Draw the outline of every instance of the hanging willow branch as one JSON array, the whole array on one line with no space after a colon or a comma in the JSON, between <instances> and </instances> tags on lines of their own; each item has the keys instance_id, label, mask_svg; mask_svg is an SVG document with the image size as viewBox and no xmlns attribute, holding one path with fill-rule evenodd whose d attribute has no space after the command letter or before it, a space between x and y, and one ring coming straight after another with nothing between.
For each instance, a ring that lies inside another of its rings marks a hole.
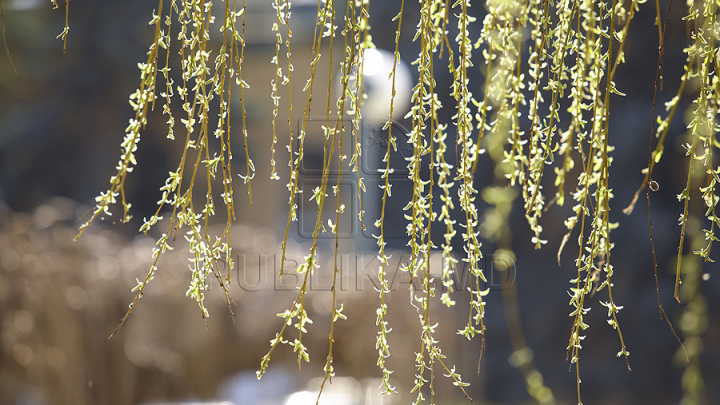
<instances>
[{"instance_id":1,"label":"hanging willow branch","mask_svg":"<svg viewBox=\"0 0 720 405\"><path fill-rule=\"evenodd\" d=\"M611 231L620 225L609 221L613 197L610 171L615 134L610 132L611 103L622 95L613 78L623 62L630 24L644 1L602 3L585 0L486 0L482 22L470 13L470 0L420 0L414 40L420 50L414 60L418 79L411 98L408 171L414 189L404 204L410 260L403 268L422 288L411 292L411 305L418 310L421 329L420 349L416 354L415 404L434 397L435 371L438 365L457 387L468 385L446 361L434 336L438 324L431 321L430 302L436 298L449 307L455 305L453 275L459 264L452 251L461 245L470 274L468 323L459 333L469 339L479 334L485 347L485 294L481 235L508 235L507 219L516 195L522 196L523 208L532 236L530 242L538 249L548 242L543 237L542 215L553 205L573 201L572 213L565 221L567 233L560 243L557 261L573 235L577 235L576 275L570 282L571 319L568 359L575 368L578 399L580 403L580 351L588 324L584 321L594 294L605 289L608 295L598 303L608 310L608 324L617 331L620 351L629 369L628 353L619 324L620 305L614 302L612 276L617 269L611 264ZM182 157L160 190L159 208L139 229L145 233L162 220L162 208L172 208L167 227L153 251L154 262L144 280L138 280L135 299L117 329L123 325L156 272L159 255L170 249L179 232L189 243L191 277L187 294L198 303L203 317L209 316L204 303L208 275L217 278L230 305L229 271L233 268L230 240L235 205L233 175L242 177L252 206L251 182L255 173L247 128L242 67L245 57L245 5L232 0L160 0L150 22L155 30L145 63L140 63L140 84L129 100L135 113L125 131L120 158L108 189L101 193L76 239L98 218L111 216L110 207L121 200L123 221L130 220L131 205L125 198L125 180L136 164L135 152L157 98L162 100L170 140L181 127L185 138ZM373 47L369 26L370 0L318 0L309 77L305 79L306 104L297 135L292 128L291 77L294 71L291 49L291 1L273 0L275 48L271 98L270 179L281 179L276 164L277 118L285 108L288 115L288 216L282 245L281 276L283 272L291 223L298 220L298 198L307 198L318 203L310 250L295 271L304 282L287 310L277 315L284 320L258 370L258 379L265 373L275 349L284 344L293 347L299 365L310 360L303 338L311 321L305 307L309 276L319 267L318 252L326 197L332 192L337 198L334 223L329 222L329 231L335 234L334 287L338 275L338 225L342 211L339 182L346 173L330 178L331 165L343 166L345 120L330 117L352 116L351 166L357 174L359 201L365 187L358 170L362 158L361 107L364 97L363 75L365 50ZM720 103L717 1L688 2L691 33L684 74L676 96L666 103L668 117L658 120L658 144L651 153L643 184L625 212L629 214L663 154L670 124L686 88L697 88L689 116L687 186L677 197L683 205L674 297L680 300L683 251L693 191L700 194L705 207L704 247L693 233L693 252L708 262L720 221L715 212L720 169L714 160ZM385 210L392 189L390 160L398 141L392 125L402 29L410 23L404 0L392 22L396 25L392 93L387 125L387 148L380 171L382 204L376 223L380 282L376 345L385 393L395 392L385 360L390 356L386 295L390 293L386 272L390 257L386 253ZM328 69L333 72L333 45L342 41L339 97L331 103L332 72L328 78L322 181L310 196L301 194L298 183L320 51L326 45ZM487 146L497 179L505 180L482 194L495 207L481 218L476 200L478 164ZM233 87L239 88L245 168L242 174L232 172L231 111ZM441 103L434 69L444 55L453 80L450 90L456 110L449 123L440 120ZM324 383L333 376L333 340L337 319L345 319L333 288L332 313ZM443 295L438 299L430 269L430 256L441 250ZM216 189L225 208L226 226L218 236L207 229L216 210ZM531 395L543 403L554 401L546 386L536 385ZM171 75L171 43L178 49L180 74ZM222 41L210 41L211 26L219 15ZM433 222L443 229L443 241L432 240ZM525 373L537 372L528 360L518 363ZM67 42L69 0L66 0L66 26L60 36ZM198 173L208 183L201 191L195 188ZM659 6L656 2L659 41L663 40ZM225 260L229 274L223 279L218 261ZM361 203L356 214L365 228ZM171 108L171 102L180 103L181 113ZM697 185L699 172L705 174L703 185ZM211 136L212 117L219 117ZM164 50L164 68L157 67ZM550 186L548 170L555 172ZM686 293L694 303L698 295ZM528 348L516 344L517 353Z\"/></svg>"}]
</instances>

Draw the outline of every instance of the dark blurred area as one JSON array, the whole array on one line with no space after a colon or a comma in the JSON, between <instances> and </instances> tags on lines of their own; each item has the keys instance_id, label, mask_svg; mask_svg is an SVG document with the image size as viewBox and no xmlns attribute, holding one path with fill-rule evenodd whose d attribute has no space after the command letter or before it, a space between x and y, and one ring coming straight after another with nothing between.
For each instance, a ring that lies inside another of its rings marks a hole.
<instances>
[{"instance_id":1,"label":"dark blurred area","mask_svg":"<svg viewBox=\"0 0 720 405\"><path fill-rule=\"evenodd\" d=\"M5 0L4 22L9 50L19 75L15 75L4 51L0 57L0 404L145 404L178 401L231 401L235 404L315 404L306 397L316 390L327 353L331 298L332 240L323 240L316 289L309 295L312 323L304 339L312 358L298 373L295 355L287 345L275 350L268 374L257 382L255 372L282 322L276 316L294 301L293 279L274 280L270 267L276 265L287 217L287 126L278 124L277 162L282 181L269 181L272 104L269 81L273 78L274 35L270 27L275 18L270 0L247 0L247 45L243 76L252 87L245 92L250 152L258 171L253 186L253 207L248 206L245 185L236 177L235 191L237 222L233 229L233 248L239 259L230 291L235 304L229 309L217 284L207 293L211 315L206 324L196 303L184 296L190 279L186 243L178 239L174 251L161 257L157 275L117 336L108 340L135 294L130 291L149 269L156 235L136 234L142 219L154 213L167 172L175 169L183 144L168 140L160 107L151 115L137 152L138 165L125 184L135 219L127 224L97 221L78 242L73 242L79 218L90 208L95 195L106 188L120 154L119 145L132 110L127 100L139 83L137 63L145 60L154 29L148 24L156 2L95 0L71 3L67 53L56 38L64 25L64 10L52 10L48 0ZM647 164L657 52L654 7L645 3L631 26L624 65L619 66L615 82L627 96L611 98L610 141L615 147L610 183L613 190L611 221L620 223L613 233L614 300L624 307L618 317L630 355L631 373L616 353L621 349L616 332L606 323L605 292L593 297L581 359L583 401L588 404L678 404L683 396L683 355L666 322L659 317L644 193L632 215L621 214L643 178L641 171ZM378 398L379 372L375 345L377 294L358 269L369 269L375 243L348 242L348 268L356 267L337 297L349 319L336 324L334 396L326 404L393 404L413 401L414 353L420 349L420 328L416 311L409 303L406 279L395 280L400 287L389 295L390 367L400 395ZM550 208L541 221L548 244L536 252L518 200L510 221L514 236L519 306L527 342L539 371L560 404L576 404L575 375L565 357L570 331L569 280L575 277L573 235L558 267L556 255L573 204ZM437 337L449 364L456 364L477 404L532 404L521 373L507 361L512 352L501 292L493 291L486 297L487 348L478 374L479 339L469 342L455 333L467 321L469 293L456 294L457 307L433 306L433 318L440 321ZM665 156L653 175L660 187L651 197L661 301L678 332L683 305L672 299L681 207L675 196L685 187L687 165L679 144L685 130L682 113L678 113L667 138ZM700 361L705 390L701 404L720 404L720 278L713 263L705 263L700 288L707 305L707 328L702 334ZM293 1L293 120L300 118L307 94L301 91L308 76L317 2ZM683 6L672 8L665 44L664 86L659 92L656 115L678 89L687 40ZM387 21L398 12L400 1L372 1L370 11L373 40L379 49L394 49L394 25ZM406 2L401 52L406 64L414 61L419 47L412 40L419 13L416 2ZM446 123L455 112L449 90L452 77L440 62L435 73ZM447 378L436 377L437 404L469 403ZM232 115L236 171L244 168L239 102ZM325 55L320 63L313 107L324 112L328 68ZM492 184L492 162L482 155L476 189ZM309 240L293 235L287 249L298 260L308 253ZM479 19L470 34L477 39L485 8L477 1L470 10ZM470 79L478 96L484 77L477 67ZM285 89L281 88L279 124L287 121ZM404 239L389 241L397 258L402 258ZM553 176L547 175L545 189L552 190ZM685 110L691 98L687 94L678 111ZM481 53L475 52L475 66L481 66ZM702 217L703 206L690 207ZM483 250L493 252L494 246L488 241ZM404 225L398 215L393 224Z\"/></svg>"}]
</instances>

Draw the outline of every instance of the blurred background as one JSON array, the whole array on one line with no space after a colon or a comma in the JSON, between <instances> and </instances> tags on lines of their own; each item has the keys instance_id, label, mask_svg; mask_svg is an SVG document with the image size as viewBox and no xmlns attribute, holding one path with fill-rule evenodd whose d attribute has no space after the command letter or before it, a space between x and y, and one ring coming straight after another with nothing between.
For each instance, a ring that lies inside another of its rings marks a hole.
<instances>
[{"instance_id":1,"label":"blurred background","mask_svg":"<svg viewBox=\"0 0 720 405\"><path fill-rule=\"evenodd\" d=\"M285 345L275 351L268 374L258 381L254 374L282 322L274 315L285 310L296 297L293 275L276 280L275 273L287 216L287 113L280 109L276 158L281 181L269 181L272 104L270 96L275 37L270 28L276 16L269 0L247 0L247 48L242 77L252 86L245 93L250 153L257 169L250 208L241 180L235 182L237 220L232 239L238 262L230 292L236 304L231 313L217 284L207 293L211 315L206 324L196 303L184 296L189 280L186 246L181 242L160 260L159 271L118 335L108 340L134 296L130 290L147 271L157 235L139 235L140 219L154 213L167 172L175 169L183 145L168 140L161 111L152 113L136 154L139 163L125 185L135 220L125 224L99 220L74 244L78 218L86 212L113 172L131 108L127 100L139 83L137 63L145 60L154 29L147 24L156 2L95 0L71 3L67 53L56 38L64 26L64 13L44 0L5 0L5 29L17 76L4 53L0 58L0 404L141 404L202 401L230 401L235 404L306 404L314 402L326 355L331 309L332 240L322 241L321 263L307 307L314 322L304 338L312 359L299 373L295 354ZM621 226L613 233L614 299L625 308L619 316L633 372L616 355L620 348L616 332L605 323L604 293L593 296L581 366L583 401L588 404L678 404L685 390L700 389L699 404L720 404L720 278L713 263L685 262L700 269L690 309L672 299L681 206L675 197L684 187L687 165L679 152L685 125L680 113L670 129L666 156L653 175L660 188L652 194L654 235L661 300L681 339L694 336L688 345L696 371L685 373L685 357L665 321L659 318L644 193L632 216L621 214L642 180L641 168L646 167L657 51L653 8L645 5L632 24L625 59L616 76L617 87L628 96L612 98L611 141L616 147L610 179L614 195L611 220ZM413 401L414 353L420 349L420 329L416 310L408 303L407 279L400 273L388 298L391 358L387 361L400 394L378 397L379 373L375 346L377 295L372 286L374 240L355 229L356 237L345 240L341 266L346 284L337 295L349 320L337 323L334 363L337 376L322 404L393 404ZM565 358L571 323L567 292L575 273L570 242L561 266L555 259L571 206L552 207L541 220L549 244L536 252L518 201L509 222L514 236L516 303L534 365L559 404L576 404L575 376ZM514 351L507 315L510 304L499 287L486 296L487 348L478 374L479 339L469 342L454 332L467 322L469 294L455 293L456 307L433 306L433 318L440 321L437 337L448 361L461 373L476 404L533 404ZM293 1L293 121L300 117L307 95L301 91L308 76L317 3L309 0ZM676 93L683 65L686 27L679 22L685 10L673 8L666 34L665 79L658 106ZM394 28L388 18L398 13L400 1L372 1L370 11L373 40L380 49L393 50ZM400 54L408 65L416 58L418 45L412 41L419 12L416 2L407 2ZM454 114L449 88L452 78L441 63L435 71L445 122ZM437 404L468 403L460 391L444 377L435 381ZM288 247L291 260L302 259L310 245L301 224L292 231ZM244 167L239 103L232 114L236 169ZM324 112L328 65L320 62L313 107ZM477 189L493 184L491 159L481 156ZM308 162L322 157L321 134L309 133ZM388 241L396 259L403 260L403 238ZM478 67L471 78L478 95L485 77ZM481 22L485 11L479 1L470 10ZM402 216L393 215L393 228L402 236ZM391 208L399 214L404 201L391 202ZM485 241L485 252L494 252L494 241ZM286 89L281 88L281 107L287 102ZM477 24L470 33L476 39L480 31ZM690 207L702 217L702 206ZM403 196L400 181L394 194Z\"/></svg>"}]
</instances>

